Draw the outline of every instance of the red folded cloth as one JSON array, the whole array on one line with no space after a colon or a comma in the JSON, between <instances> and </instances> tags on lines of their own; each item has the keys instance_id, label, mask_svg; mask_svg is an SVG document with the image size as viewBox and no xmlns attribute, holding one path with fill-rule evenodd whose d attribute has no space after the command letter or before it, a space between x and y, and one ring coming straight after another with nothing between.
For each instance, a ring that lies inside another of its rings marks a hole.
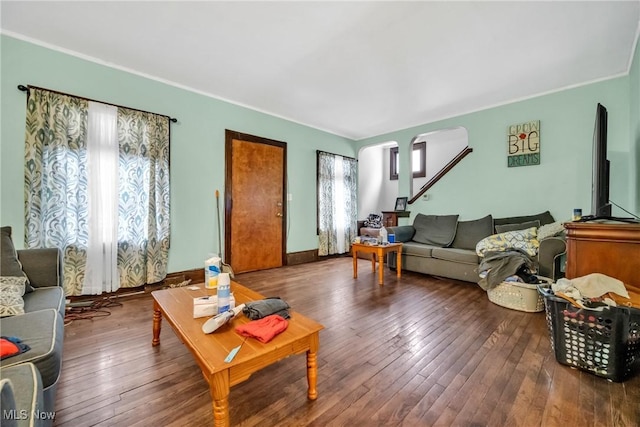
<instances>
[{"instance_id":1,"label":"red folded cloth","mask_svg":"<svg viewBox=\"0 0 640 427\"><path fill-rule=\"evenodd\" d=\"M258 320L251 321L243 325L236 327L236 332L243 336L256 338L263 343L267 343L277 335L287 329L288 325L288 321L281 316L274 314L275 315L270 315Z\"/></svg>"},{"instance_id":2,"label":"red folded cloth","mask_svg":"<svg viewBox=\"0 0 640 427\"><path fill-rule=\"evenodd\" d=\"M0 359L3 359L20 354L26 351L30 350L30 347L22 342L19 338L15 337L8 337L2 336L0 339Z\"/></svg>"}]
</instances>

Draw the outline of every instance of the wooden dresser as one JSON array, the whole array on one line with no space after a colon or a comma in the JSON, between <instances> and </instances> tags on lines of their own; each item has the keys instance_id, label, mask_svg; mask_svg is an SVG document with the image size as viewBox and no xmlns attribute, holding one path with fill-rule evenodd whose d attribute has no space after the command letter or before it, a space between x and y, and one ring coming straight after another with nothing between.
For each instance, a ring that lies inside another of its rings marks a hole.
<instances>
[{"instance_id":1,"label":"wooden dresser","mask_svg":"<svg viewBox=\"0 0 640 427\"><path fill-rule=\"evenodd\" d=\"M564 224L567 231L567 254L566 277L570 279L597 272L619 279L625 283L640 287L640 224L633 224L614 222L573 222Z\"/></svg>"}]
</instances>

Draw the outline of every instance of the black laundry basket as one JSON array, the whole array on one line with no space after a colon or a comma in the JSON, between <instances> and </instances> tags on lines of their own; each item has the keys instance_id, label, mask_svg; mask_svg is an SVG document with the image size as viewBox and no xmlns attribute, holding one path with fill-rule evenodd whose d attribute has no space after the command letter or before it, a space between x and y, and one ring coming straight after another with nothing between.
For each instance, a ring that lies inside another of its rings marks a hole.
<instances>
[{"instance_id":1,"label":"black laundry basket","mask_svg":"<svg viewBox=\"0 0 640 427\"><path fill-rule=\"evenodd\" d=\"M640 364L640 310L627 307L616 307L606 308L602 311L583 309L574 306L566 300L555 296L550 289L539 287L538 291L544 296L546 318L552 345L558 363L578 368L613 381L620 382L626 380L636 372Z\"/></svg>"}]
</instances>

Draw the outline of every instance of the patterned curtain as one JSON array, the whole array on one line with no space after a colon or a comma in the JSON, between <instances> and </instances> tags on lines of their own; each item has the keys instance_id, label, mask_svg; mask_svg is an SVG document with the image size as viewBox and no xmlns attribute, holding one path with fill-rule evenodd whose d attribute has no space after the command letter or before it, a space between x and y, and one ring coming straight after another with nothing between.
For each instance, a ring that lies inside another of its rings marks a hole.
<instances>
[{"instance_id":1,"label":"patterned curtain","mask_svg":"<svg viewBox=\"0 0 640 427\"><path fill-rule=\"evenodd\" d=\"M84 100L52 92L30 88L27 103L25 150L25 242L27 248L59 247L63 252L63 269L64 287L67 294L74 295L80 294L84 277L88 237L87 220L87 198L88 192L86 176L86 144L88 103Z\"/></svg>"},{"instance_id":2,"label":"patterned curtain","mask_svg":"<svg viewBox=\"0 0 640 427\"><path fill-rule=\"evenodd\" d=\"M357 223L357 159L346 157L342 157L343 167L343 184L345 189L344 192L343 206L345 221L344 238L346 242L347 252L350 251L350 244L358 234Z\"/></svg>"},{"instance_id":3,"label":"patterned curtain","mask_svg":"<svg viewBox=\"0 0 640 427\"><path fill-rule=\"evenodd\" d=\"M318 192L318 216L319 256L349 252L350 243L357 234L356 228L357 216L357 161L353 159L319 151L317 160L318 168L317 174Z\"/></svg>"},{"instance_id":4,"label":"patterned curtain","mask_svg":"<svg viewBox=\"0 0 640 427\"><path fill-rule=\"evenodd\" d=\"M25 240L27 248L56 247L63 249L64 288L67 295L81 295L85 274L89 231L87 205L88 196L87 177L87 149L88 101L74 97L30 87L27 105L25 156ZM157 282L166 277L170 232L169 209L169 117L118 107L118 141L119 149L118 182L118 273L121 287L131 287Z\"/></svg>"},{"instance_id":5,"label":"patterned curtain","mask_svg":"<svg viewBox=\"0 0 640 427\"><path fill-rule=\"evenodd\" d=\"M121 287L133 287L158 282L166 277L170 235L169 148L169 117L123 108L118 108L118 126L120 153L119 190L120 194L119 209L119 235L118 262L120 271Z\"/></svg>"}]
</instances>

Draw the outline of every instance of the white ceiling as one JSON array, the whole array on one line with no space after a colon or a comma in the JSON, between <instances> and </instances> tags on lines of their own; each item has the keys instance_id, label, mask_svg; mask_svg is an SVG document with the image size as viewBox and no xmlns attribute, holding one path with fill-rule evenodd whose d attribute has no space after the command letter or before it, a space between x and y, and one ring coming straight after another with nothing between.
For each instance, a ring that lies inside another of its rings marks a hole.
<instances>
[{"instance_id":1,"label":"white ceiling","mask_svg":"<svg viewBox=\"0 0 640 427\"><path fill-rule=\"evenodd\" d=\"M628 73L640 20L639 0L614 2L573 1L455 2L306 2L210 2L57 2L1 2L1 32L71 53L350 138L360 139L545 93Z\"/></svg>"}]
</instances>

